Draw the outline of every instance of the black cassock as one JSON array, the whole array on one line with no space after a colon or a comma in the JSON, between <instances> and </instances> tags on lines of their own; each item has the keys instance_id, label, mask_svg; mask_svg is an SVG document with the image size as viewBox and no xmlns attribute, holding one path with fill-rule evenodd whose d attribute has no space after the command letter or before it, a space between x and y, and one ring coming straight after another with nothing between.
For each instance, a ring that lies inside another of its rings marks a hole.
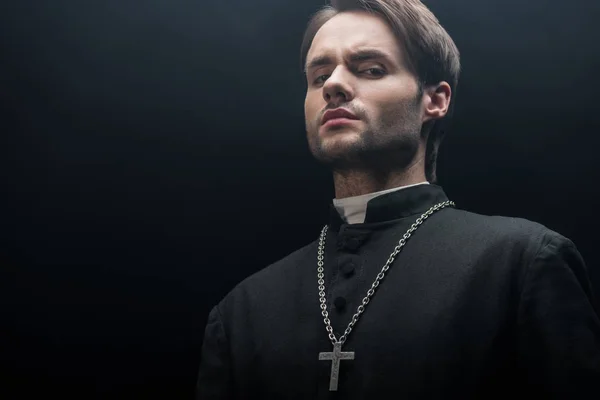
<instances>
[{"instance_id":1,"label":"black cassock","mask_svg":"<svg viewBox=\"0 0 600 400\"><path fill-rule=\"evenodd\" d=\"M415 231L396 258L340 351L354 353L354 358L339 361L338 391L330 391L332 360L319 360L319 353L334 351L321 315L317 279L317 240L242 281L210 312L202 348L197 399L485 399L529 396L533 398L600 399L600 323L584 261L571 241L541 225L523 219L480 215L455 208L445 208L433 214ZM335 336L339 338L399 240L416 219L433 205L448 200L442 188L436 185L419 185L376 197L368 203L365 224L346 224L332 205L324 257L326 303Z\"/></svg>"}]
</instances>

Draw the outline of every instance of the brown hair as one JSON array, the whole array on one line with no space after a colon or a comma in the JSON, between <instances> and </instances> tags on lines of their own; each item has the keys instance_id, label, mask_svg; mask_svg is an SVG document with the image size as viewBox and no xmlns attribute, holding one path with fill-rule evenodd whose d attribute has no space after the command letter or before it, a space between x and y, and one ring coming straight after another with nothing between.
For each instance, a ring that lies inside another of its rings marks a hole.
<instances>
[{"instance_id":1,"label":"brown hair","mask_svg":"<svg viewBox=\"0 0 600 400\"><path fill-rule=\"evenodd\" d=\"M450 85L454 98L460 71L460 54L454 42L435 16L420 0L331 0L331 5L323 7L312 16L305 31L301 47L301 66L304 71L307 54L318 30L328 21L340 12L355 10L361 10L380 15L387 21L399 41L404 46L401 50L405 55L411 70L417 77L419 84L419 95L423 94L423 87L445 81ZM428 135L426 151L425 172L427 180L433 183L437 182L436 165L439 146L445 135L442 125L444 118L434 121L430 121L423 125L421 135ZM450 116L453 110L453 100L446 117Z\"/></svg>"}]
</instances>

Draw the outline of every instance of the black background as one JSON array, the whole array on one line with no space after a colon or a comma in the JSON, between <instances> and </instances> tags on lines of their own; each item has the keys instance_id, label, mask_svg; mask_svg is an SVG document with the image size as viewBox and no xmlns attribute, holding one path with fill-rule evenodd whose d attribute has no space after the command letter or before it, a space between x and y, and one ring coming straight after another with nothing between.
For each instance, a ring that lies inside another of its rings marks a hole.
<instances>
[{"instance_id":1,"label":"black background","mask_svg":"<svg viewBox=\"0 0 600 400\"><path fill-rule=\"evenodd\" d=\"M303 108L305 85L298 61L301 36L310 15L325 2L280 0L224 1L156 0L152 1L102 0L7 1L0 6L2 126L0 252L2 267L2 399L32 398L34 394L84 399L192 398L207 313L237 282L316 238L326 217L333 190L329 172L313 162L305 141ZM600 124L598 120L600 5L598 1L434 0L427 2L454 39L462 53L463 72L456 97L456 112L451 132L442 146L438 168L441 184L459 207L481 213L514 216L535 220L574 240L586 260L596 291L600 297L600 272L597 245Z\"/></svg>"}]
</instances>

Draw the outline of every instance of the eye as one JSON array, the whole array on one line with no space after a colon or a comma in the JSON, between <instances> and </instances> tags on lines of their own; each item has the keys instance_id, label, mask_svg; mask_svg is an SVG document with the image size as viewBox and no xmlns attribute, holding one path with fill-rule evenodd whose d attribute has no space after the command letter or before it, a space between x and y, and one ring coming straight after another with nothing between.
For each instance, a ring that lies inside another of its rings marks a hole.
<instances>
[{"instance_id":1,"label":"eye","mask_svg":"<svg viewBox=\"0 0 600 400\"><path fill-rule=\"evenodd\" d=\"M374 68L369 68L358 72L361 73L366 73L374 77L379 77L383 76L387 73L384 69L373 67ZM323 81L330 75L319 75L312 83L317 85L324 82Z\"/></svg>"},{"instance_id":2,"label":"eye","mask_svg":"<svg viewBox=\"0 0 600 400\"><path fill-rule=\"evenodd\" d=\"M316 84L322 83L321 78L326 77L329 75L321 75L319 76L315 79L313 83Z\"/></svg>"},{"instance_id":3,"label":"eye","mask_svg":"<svg viewBox=\"0 0 600 400\"><path fill-rule=\"evenodd\" d=\"M380 68L369 68L360 72L364 72L368 71L372 73L368 74L376 77L379 77L385 75L386 71Z\"/></svg>"}]
</instances>

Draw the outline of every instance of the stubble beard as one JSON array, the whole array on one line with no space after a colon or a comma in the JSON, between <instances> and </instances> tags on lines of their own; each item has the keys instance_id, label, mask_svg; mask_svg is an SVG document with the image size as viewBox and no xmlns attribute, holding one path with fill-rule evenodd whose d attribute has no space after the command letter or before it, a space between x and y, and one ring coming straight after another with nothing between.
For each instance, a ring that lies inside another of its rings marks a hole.
<instances>
[{"instance_id":1,"label":"stubble beard","mask_svg":"<svg viewBox=\"0 0 600 400\"><path fill-rule=\"evenodd\" d=\"M343 172L358 169L383 170L381 171L405 169L412 163L417 155L421 139L421 123L414 103L406 104L400 111L396 106L394 110L383 110L381 119L376 125L362 119L361 123L366 125L363 131L356 133L352 139L347 141L341 138L324 138L319 135L319 124L312 124L307 134L311 152L317 161L332 171ZM328 132L329 136L338 135L350 135L353 133L341 132ZM329 145L324 144L329 139L333 139ZM342 130L352 129L347 127L336 128Z\"/></svg>"}]
</instances>

